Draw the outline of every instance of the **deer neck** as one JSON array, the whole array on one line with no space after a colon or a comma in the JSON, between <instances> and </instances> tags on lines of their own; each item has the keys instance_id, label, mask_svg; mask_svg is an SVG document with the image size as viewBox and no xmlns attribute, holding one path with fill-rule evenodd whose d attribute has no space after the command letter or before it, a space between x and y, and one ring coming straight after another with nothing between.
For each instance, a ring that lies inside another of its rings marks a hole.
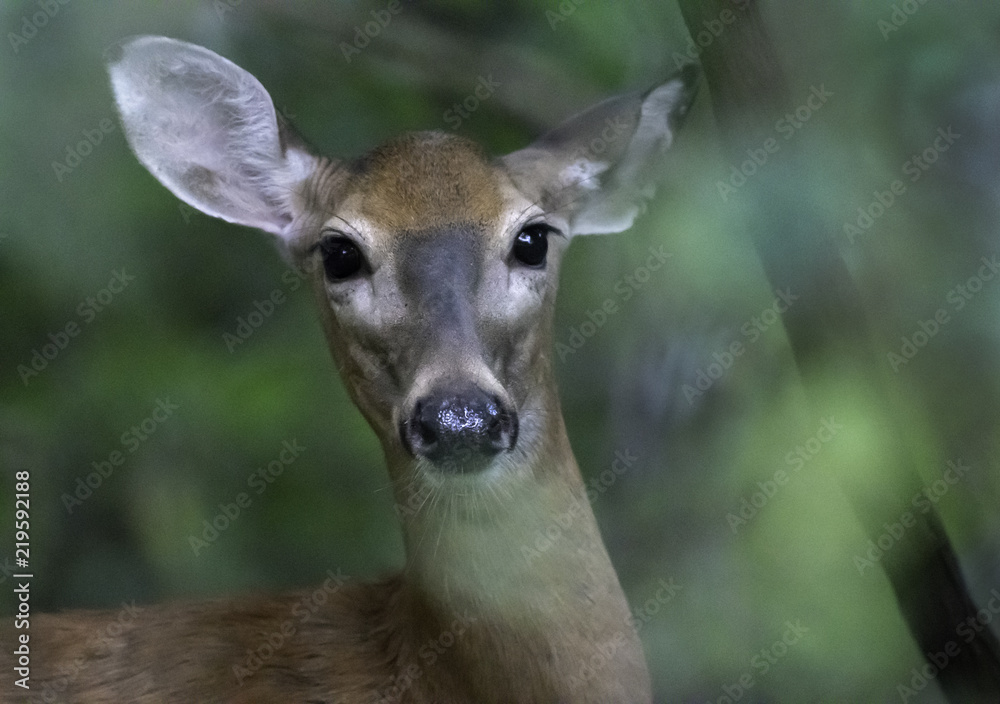
<instances>
[{"instance_id":1,"label":"deer neck","mask_svg":"<svg viewBox=\"0 0 1000 704\"><path fill-rule=\"evenodd\" d=\"M522 699L500 697L499 701L648 702L648 676L639 642L630 623L628 606L600 535L576 461L571 450L553 387L539 404L540 442L528 461L509 468L510 476L469 478L467 485L421 496L418 510L402 512L407 556L402 601L414 626L412 648L418 653L448 645L438 657L453 659L456 671L469 673L466 687L478 702L492 701L486 682L504 683L496 692L509 697L511 682L520 682Z\"/></svg>"}]
</instances>

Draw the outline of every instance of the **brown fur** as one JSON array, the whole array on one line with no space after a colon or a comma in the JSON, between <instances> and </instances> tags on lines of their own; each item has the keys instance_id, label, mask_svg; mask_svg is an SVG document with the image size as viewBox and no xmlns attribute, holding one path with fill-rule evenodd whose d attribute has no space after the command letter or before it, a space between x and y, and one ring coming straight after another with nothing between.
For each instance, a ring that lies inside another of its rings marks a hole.
<instances>
[{"instance_id":1,"label":"brown fur","mask_svg":"<svg viewBox=\"0 0 1000 704\"><path fill-rule=\"evenodd\" d=\"M129 609L35 616L31 626L32 666L32 702L228 702L239 703L288 701L282 693L296 692L297 701L362 702L372 692L387 686L398 656L397 634L387 627L390 612L398 602L399 580L373 585L351 585L291 593L275 597L136 607L137 616ZM24 701L9 684L7 647L2 657L4 672L3 702ZM333 696L330 683L337 682L338 694Z\"/></svg>"},{"instance_id":2,"label":"brown fur","mask_svg":"<svg viewBox=\"0 0 1000 704\"><path fill-rule=\"evenodd\" d=\"M120 624L118 611L39 615L31 622L32 702L165 702L293 702L335 704L608 704L648 704L649 684L640 644L630 623L628 607L604 547L563 427L550 361L551 319L559 258L553 255L544 295L524 320L493 324L493 335L518 348L487 364L522 414L522 439L504 471L488 487L437 488L438 496L402 519L408 561L404 574L380 583L337 585L272 597L144 606ZM496 233L506 207L504 175L471 144L454 137L423 133L401 137L356 163L350 179L340 170L318 172L314 181L328 184L326 193L306 195L325 215L354 195L357 212L376 222L390 251L394 236L418 227L434 236L427 223L483 220L482 232ZM390 412L402 403L407 389L385 375L361 386L350 384L362 350L328 304L320 266L314 275L331 347L353 395L381 437L399 506L430 486L401 447ZM24 702L25 692L11 685L13 630L8 619L2 634L0 702ZM404 322L376 332L404 347L435 331L410 327ZM450 374L466 349L455 352L413 365L439 364ZM558 524L559 538L540 548L538 540ZM306 619L300 607L312 598ZM484 261L497 255L483 250Z\"/></svg>"},{"instance_id":3,"label":"brown fur","mask_svg":"<svg viewBox=\"0 0 1000 704\"><path fill-rule=\"evenodd\" d=\"M499 162L490 162L472 142L443 133L414 133L395 139L347 167L322 159L296 195L296 240L289 245L301 266L318 263L314 245L328 223L364 221L368 246L380 272L356 288L328 286L321 266L310 267L331 349L351 394L381 439L398 506L413 507L412 498L428 492L401 520L408 559L403 573L380 583L342 585L331 578L314 590L274 596L138 607L134 610L38 615L31 622L31 695L12 685L14 631L8 618L0 632L0 702L274 703L337 704L649 704L650 686L642 651L618 580L604 547L563 424L551 366L552 322L559 258L566 239L554 237L545 269L512 269L507 257L519 218L531 204ZM498 458L487 476L450 477L423 466L402 447L398 432L399 415L420 385L462 378L497 389L521 416L518 444ZM400 276L401 238L420 231L419 246L443 246L437 261L448 261L447 237L478 237L466 263L476 276L453 279L469 289L452 304L464 328L446 338L408 296L433 278L451 281L449 268ZM369 295L376 314L360 318L349 305L353 296ZM509 305L512 278L519 282L517 306Z\"/></svg>"},{"instance_id":4,"label":"brown fur","mask_svg":"<svg viewBox=\"0 0 1000 704\"><path fill-rule=\"evenodd\" d=\"M495 222L500 217L503 201L497 185L497 173L486 160L480 147L472 141L439 132L418 132L405 134L373 150L352 166L357 177L350 192L365 194L363 214L370 217L388 232L427 230L471 218L475 222Z\"/></svg>"},{"instance_id":5,"label":"brown fur","mask_svg":"<svg viewBox=\"0 0 1000 704\"><path fill-rule=\"evenodd\" d=\"M321 266L315 271L317 292L331 347L352 393L383 441L398 505L409 506L412 493L429 489L438 496L402 518L408 561L404 574L376 584L323 584L316 590L275 596L139 607L137 613L109 611L36 616L31 624L32 702L168 702L298 702L314 704L649 704L649 683L642 652L618 581L602 542L562 422L549 356L558 257L554 254L548 270L532 275L544 278L543 294L522 319L482 322L476 329L518 349L485 351L487 366L522 414L522 439L500 474L474 484L436 487L401 447L391 413L403 403L408 387L385 374L362 386L350 384L360 355L372 354L339 320L327 300ZM484 159L476 146L455 137L425 133L401 137L355 164L350 179L324 162L307 197L324 217L353 196L357 211L384 231L382 246L393 251L396 236L418 228L434 238L433 224L482 220L481 233L504 233L499 224L512 207L501 170ZM22 702L26 693L11 684L13 630L8 619L2 634L0 702ZM433 365L451 374L470 349L459 349L425 360L394 357L402 379ZM414 346L413 335L433 337L436 331L412 327L403 312L395 325L368 332L405 348ZM497 258L497 252L482 248L483 267ZM554 526L558 526L558 539L539 545ZM327 183L325 195L315 190L317 182Z\"/></svg>"}]
</instances>

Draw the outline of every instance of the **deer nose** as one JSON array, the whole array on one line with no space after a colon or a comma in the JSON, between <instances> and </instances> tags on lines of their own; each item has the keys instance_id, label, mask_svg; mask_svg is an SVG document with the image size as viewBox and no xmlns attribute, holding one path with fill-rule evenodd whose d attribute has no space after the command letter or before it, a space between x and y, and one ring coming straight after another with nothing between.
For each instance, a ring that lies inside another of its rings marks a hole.
<instances>
[{"instance_id":1,"label":"deer nose","mask_svg":"<svg viewBox=\"0 0 1000 704\"><path fill-rule=\"evenodd\" d=\"M401 425L400 432L403 443L412 455L430 460L436 468L445 473L468 473L484 469L496 454L513 449L516 442L518 426L517 414L509 409L495 396L489 395L477 387L456 391L436 391L417 401L411 414Z\"/></svg>"}]
</instances>

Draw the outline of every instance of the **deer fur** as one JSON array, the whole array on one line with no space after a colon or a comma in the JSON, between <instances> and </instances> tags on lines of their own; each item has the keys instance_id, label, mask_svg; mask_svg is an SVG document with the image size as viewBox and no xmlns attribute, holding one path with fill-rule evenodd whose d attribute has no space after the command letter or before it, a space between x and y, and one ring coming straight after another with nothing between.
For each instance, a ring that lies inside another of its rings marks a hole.
<instances>
[{"instance_id":1,"label":"deer fur","mask_svg":"<svg viewBox=\"0 0 1000 704\"><path fill-rule=\"evenodd\" d=\"M601 537L564 427L552 367L552 328L559 259L574 235L627 230L651 192L657 167L693 97L696 77L690 68L650 92L613 98L572 119L519 152L493 159L467 139L440 132L407 133L350 162L314 155L278 116L266 91L251 75L206 49L163 37L142 37L126 43L109 71L130 146L149 171L187 203L212 215L269 232L312 281L331 351L351 396L381 440L397 504L413 508L400 514L407 559L401 574L375 583L348 582L332 574L317 588L283 594L40 615L31 620L31 691L8 687L13 664L8 646L0 652L1 702L307 702L313 704L451 703L649 704L650 679L630 611ZM501 407L506 431L473 470L458 456L458 471L409 446L401 430L434 390L469 387ZM347 238L364 256L368 269L341 281L324 272L324 241ZM512 259L512 238L544 223L549 252L543 266L525 266ZM2 642L11 644L14 631L5 625Z\"/></svg>"}]
</instances>

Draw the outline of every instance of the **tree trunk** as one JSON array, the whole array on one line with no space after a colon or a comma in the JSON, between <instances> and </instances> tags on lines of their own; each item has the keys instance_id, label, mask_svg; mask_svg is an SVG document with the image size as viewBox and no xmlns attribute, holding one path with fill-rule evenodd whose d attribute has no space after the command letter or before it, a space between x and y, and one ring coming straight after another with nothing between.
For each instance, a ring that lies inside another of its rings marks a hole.
<instances>
[{"instance_id":1,"label":"tree trunk","mask_svg":"<svg viewBox=\"0 0 1000 704\"><path fill-rule=\"evenodd\" d=\"M792 289L801 299L782 316L808 398L818 411L828 413L828 400L820 409L821 387L829 388L831 377L861 384L869 393L882 446L888 448L888 465L865 473L843 468L843 484L868 534L873 540L905 511L907 500L921 490L920 471L929 461L912 453L896 410L901 408L897 386L889 382L874 348L862 302L828 227L810 201L809 188L823 162L820 155L809 153L802 140L790 140L768 160L769 178L749 178L731 202L744 208L746 233L753 241L772 287ZM940 653L951 640L962 647L936 677L950 702L1000 702L1000 647L994 634L986 627L968 644L956 638L956 627L978 612L969 595L954 552L935 510L925 514L914 512L917 524L881 559L909 628L922 653ZM727 11L737 18L702 51L701 59L719 125L724 155L735 165L747 160L747 149L756 150L775 134L775 123L793 107L787 80L755 0L680 0L683 17L693 37ZM868 475L864 484L849 478Z\"/></svg>"}]
</instances>

